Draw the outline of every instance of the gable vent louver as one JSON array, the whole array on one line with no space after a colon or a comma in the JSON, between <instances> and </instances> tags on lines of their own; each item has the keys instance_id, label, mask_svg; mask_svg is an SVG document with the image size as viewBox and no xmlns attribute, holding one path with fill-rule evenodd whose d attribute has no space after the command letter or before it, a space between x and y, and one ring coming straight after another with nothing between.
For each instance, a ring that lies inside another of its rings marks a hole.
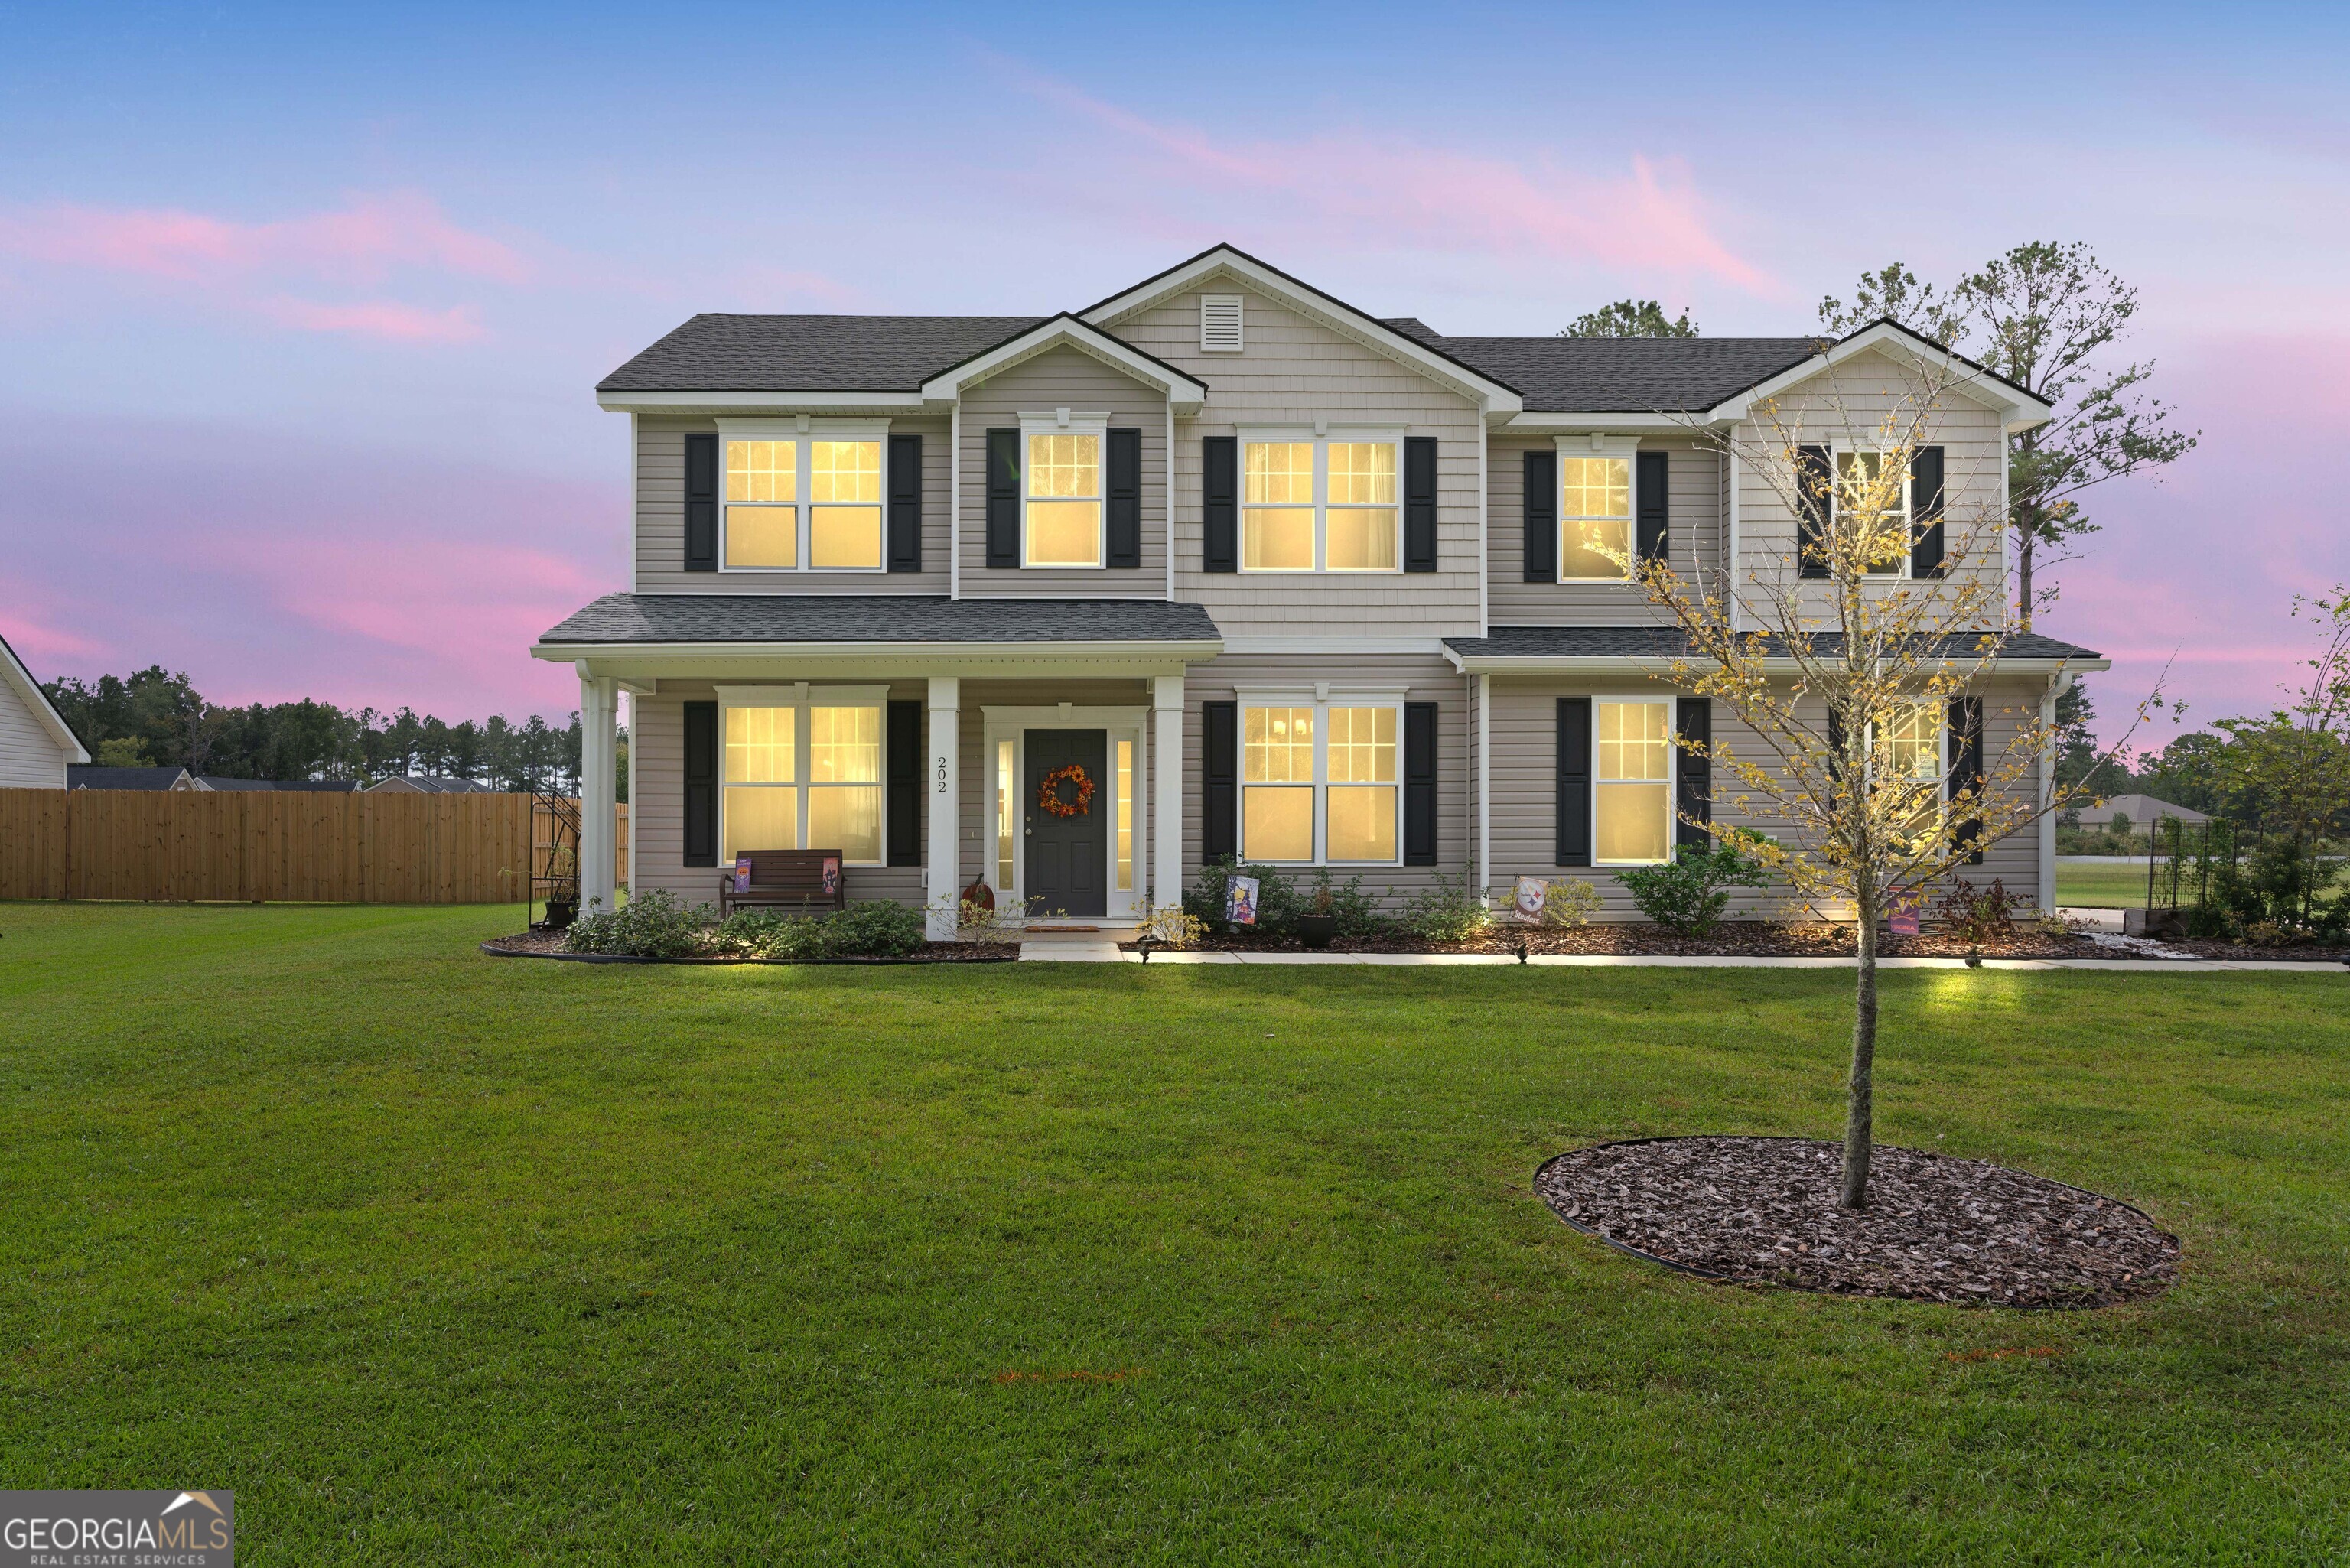
<instances>
[{"instance_id":1,"label":"gable vent louver","mask_svg":"<svg viewBox=\"0 0 2350 1568\"><path fill-rule=\"evenodd\" d=\"M1201 298L1201 348L1203 352L1242 352L1243 346L1242 296L1231 295L1202 295Z\"/></svg>"}]
</instances>

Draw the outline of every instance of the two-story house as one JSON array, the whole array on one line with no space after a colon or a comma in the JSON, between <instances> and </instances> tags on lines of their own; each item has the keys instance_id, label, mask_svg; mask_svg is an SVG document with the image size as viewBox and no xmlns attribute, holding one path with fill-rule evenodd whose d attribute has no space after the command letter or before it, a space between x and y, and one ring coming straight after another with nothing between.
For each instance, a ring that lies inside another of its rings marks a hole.
<instances>
[{"instance_id":1,"label":"two-story house","mask_svg":"<svg viewBox=\"0 0 2350 1568\"><path fill-rule=\"evenodd\" d=\"M1518 875L1591 877L1623 914L1613 870L1667 858L1711 791L1670 738L1711 711L1656 679L1680 637L1595 539L1714 571L1793 572L1799 521L1720 437L1831 380L1845 416L1905 363L1952 365L1932 343L1885 323L1844 339L1446 337L1414 319L1376 318L1233 248L1221 246L1080 310L1035 317L696 316L604 379L598 403L630 420L634 505L632 591L598 599L544 635L533 653L577 667L590 806L612 800L617 692L631 692L634 884L706 902L738 850L839 848L851 896L926 903L943 938L960 889L984 881L1005 906L1124 921L1176 900L1204 861L1233 856L1412 892L1441 874L1503 896ZM2051 411L2022 389L1959 363L1934 432L1946 495L2004 514L2005 437ZM1928 751L1991 747L2096 656L2043 638L2021 638L1986 679L1972 732L1928 737ZM2053 903L2053 835L1989 846L1982 875ZM583 896L613 896L609 809L588 809Z\"/></svg>"}]
</instances>

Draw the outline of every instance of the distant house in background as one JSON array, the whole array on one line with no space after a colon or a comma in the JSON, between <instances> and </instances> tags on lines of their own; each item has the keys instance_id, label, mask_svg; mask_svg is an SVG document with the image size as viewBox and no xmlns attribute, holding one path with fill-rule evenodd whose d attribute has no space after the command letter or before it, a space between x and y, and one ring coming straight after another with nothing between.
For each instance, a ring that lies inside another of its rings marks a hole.
<instances>
[{"instance_id":1,"label":"distant house in background","mask_svg":"<svg viewBox=\"0 0 2350 1568\"><path fill-rule=\"evenodd\" d=\"M355 780L271 780L239 778L216 775L200 775L197 780L199 786L205 790L222 792L252 792L351 793L359 787Z\"/></svg>"},{"instance_id":2,"label":"distant house in background","mask_svg":"<svg viewBox=\"0 0 2350 1568\"><path fill-rule=\"evenodd\" d=\"M2190 826L2209 822L2208 815L2142 794L2128 794L2110 797L2104 805L2085 807L2080 810L2077 822L2084 827L2107 827L2118 817L2126 817L2132 830L2143 830L2159 817L2168 816Z\"/></svg>"},{"instance_id":3,"label":"distant house in background","mask_svg":"<svg viewBox=\"0 0 2350 1568\"><path fill-rule=\"evenodd\" d=\"M421 775L390 777L366 787L369 793L468 794L502 793L491 785L477 781Z\"/></svg>"},{"instance_id":4,"label":"distant house in background","mask_svg":"<svg viewBox=\"0 0 2350 1568\"><path fill-rule=\"evenodd\" d=\"M68 767L90 762L89 754L5 639L0 638L0 787L62 788L67 784Z\"/></svg>"},{"instance_id":5,"label":"distant house in background","mask_svg":"<svg viewBox=\"0 0 2350 1568\"><path fill-rule=\"evenodd\" d=\"M113 766L99 764L85 764L68 767L68 789L162 792L166 791L202 792L206 786L182 766Z\"/></svg>"}]
</instances>

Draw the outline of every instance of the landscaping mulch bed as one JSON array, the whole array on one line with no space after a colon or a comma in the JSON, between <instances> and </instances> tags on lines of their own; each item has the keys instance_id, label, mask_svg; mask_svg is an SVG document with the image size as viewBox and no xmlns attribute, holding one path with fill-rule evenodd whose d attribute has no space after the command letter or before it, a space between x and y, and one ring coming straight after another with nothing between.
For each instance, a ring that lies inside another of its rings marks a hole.
<instances>
[{"instance_id":1,"label":"landscaping mulch bed","mask_svg":"<svg viewBox=\"0 0 2350 1568\"><path fill-rule=\"evenodd\" d=\"M2042 1308L2099 1307L2153 1296L2176 1282L2178 1241L2126 1203L1990 1163L1881 1146L1873 1152L1868 1209L1856 1214L1836 1207L1841 1146L1792 1137L1702 1136L1609 1143L1557 1156L1536 1172L1535 1190L1566 1223L1636 1256L1711 1279L1743 1284L1961 1304Z\"/></svg>"},{"instance_id":2,"label":"landscaping mulch bed","mask_svg":"<svg viewBox=\"0 0 2350 1568\"><path fill-rule=\"evenodd\" d=\"M482 951L494 957L520 957L611 963L658 963L712 965L744 964L901 964L1016 961L1019 951L1017 944L972 942L954 943L929 942L905 957L805 960L732 957L643 958L630 956L574 953L566 950L564 933L534 927L523 932L481 943Z\"/></svg>"},{"instance_id":3,"label":"landscaping mulch bed","mask_svg":"<svg viewBox=\"0 0 2350 1568\"><path fill-rule=\"evenodd\" d=\"M1456 944L1437 943L1402 933L1332 940L1326 951L1349 953L1517 952L1522 942L1528 954L1655 956L1852 957L1856 951L1856 933L1849 925L1775 923L1755 920L1723 921L1703 939L1682 936L1660 925L1638 921L1594 922L1570 929L1499 922L1479 936ZM1965 958L1972 953L1987 959L2078 959L2163 961L2158 954L2097 943L2081 933L2018 932L2012 937L1972 944L1955 935L1929 931L1915 937L1879 936L1879 957ZM2176 952L2213 959L2334 962L2350 960L2350 952L2309 947L2266 948L2226 942L2164 943ZM1236 931L1205 937L1193 945L1195 950L1256 952L1303 951L1303 944L1293 936ZM1123 949L1137 951L1139 944L1128 940Z\"/></svg>"}]
</instances>

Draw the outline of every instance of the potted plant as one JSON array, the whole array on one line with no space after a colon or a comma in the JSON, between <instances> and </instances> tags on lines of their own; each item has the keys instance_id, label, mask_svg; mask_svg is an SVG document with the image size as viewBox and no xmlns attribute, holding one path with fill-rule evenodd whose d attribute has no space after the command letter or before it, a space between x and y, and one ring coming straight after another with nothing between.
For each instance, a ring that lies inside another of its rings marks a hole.
<instances>
[{"instance_id":1,"label":"potted plant","mask_svg":"<svg viewBox=\"0 0 2350 1568\"><path fill-rule=\"evenodd\" d=\"M1311 950L1327 949L1335 935L1336 919L1333 909L1333 895L1325 871L1314 893L1310 910L1296 917L1295 927L1302 944Z\"/></svg>"}]
</instances>

